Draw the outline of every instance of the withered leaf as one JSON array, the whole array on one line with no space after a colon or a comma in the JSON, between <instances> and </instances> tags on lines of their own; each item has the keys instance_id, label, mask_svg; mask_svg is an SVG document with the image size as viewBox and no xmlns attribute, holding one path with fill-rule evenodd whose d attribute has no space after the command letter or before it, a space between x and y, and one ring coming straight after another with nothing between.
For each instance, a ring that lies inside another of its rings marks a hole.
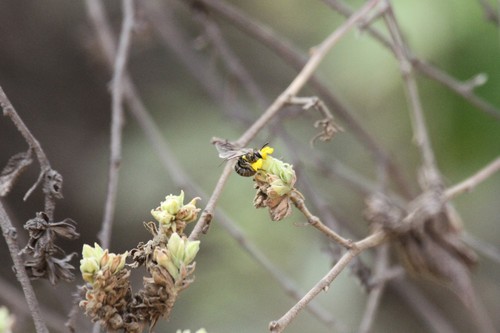
<instances>
[{"instance_id":1,"label":"withered leaf","mask_svg":"<svg viewBox=\"0 0 500 333\"><path fill-rule=\"evenodd\" d=\"M20 176L33 161L32 156L32 149L27 150L29 151L16 154L11 157L4 168L0 174L0 197L6 196L10 191L18 177Z\"/></svg>"}]
</instances>

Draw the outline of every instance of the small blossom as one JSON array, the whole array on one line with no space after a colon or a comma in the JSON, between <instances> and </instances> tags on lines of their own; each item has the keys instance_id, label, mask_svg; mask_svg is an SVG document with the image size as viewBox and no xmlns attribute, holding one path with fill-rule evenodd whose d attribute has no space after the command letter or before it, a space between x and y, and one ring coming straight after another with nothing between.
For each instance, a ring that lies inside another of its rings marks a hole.
<instances>
[{"instance_id":1,"label":"small blossom","mask_svg":"<svg viewBox=\"0 0 500 333\"><path fill-rule=\"evenodd\" d=\"M193 261L199 250L200 241L190 241L188 240L186 245L185 252L184 263L187 265L191 263Z\"/></svg>"},{"instance_id":2,"label":"small blossom","mask_svg":"<svg viewBox=\"0 0 500 333\"><path fill-rule=\"evenodd\" d=\"M185 250L185 246L184 241L177 233L173 233L170 238L167 245L167 248L170 256L176 266L179 267L184 258Z\"/></svg>"},{"instance_id":3,"label":"small blossom","mask_svg":"<svg viewBox=\"0 0 500 333\"><path fill-rule=\"evenodd\" d=\"M173 232L177 232L182 233L187 223L194 221L197 219L200 208L196 208L196 201L200 199L199 197L193 199L186 205L183 204L184 197L184 193L182 190L179 196L170 194L166 197L165 201L161 202L160 206L151 211L152 216L159 222L162 230L168 235Z\"/></svg>"},{"instance_id":4,"label":"small blossom","mask_svg":"<svg viewBox=\"0 0 500 333\"><path fill-rule=\"evenodd\" d=\"M262 165L260 170L254 177L256 185L257 191L254 201L254 206L257 208L268 207L272 220L277 221L282 219L290 215L292 211L290 197L292 191L297 191L294 187L296 180L296 175L292 165L267 155L266 151L266 159L261 159Z\"/></svg>"},{"instance_id":5,"label":"small blossom","mask_svg":"<svg viewBox=\"0 0 500 333\"><path fill-rule=\"evenodd\" d=\"M198 197L197 197L193 199L189 202L189 203L181 207L176 216L177 219L188 223L194 221L198 218L198 214L201 209L196 207L196 201L202 199Z\"/></svg>"},{"instance_id":6,"label":"small blossom","mask_svg":"<svg viewBox=\"0 0 500 333\"><path fill-rule=\"evenodd\" d=\"M94 243L94 247L84 244L82 252L82 258L80 261L80 269L83 278L86 282L93 283L95 275L100 271L108 270L114 275L124 268L126 258L128 255L128 251L122 254L109 253L108 249L104 250L96 243Z\"/></svg>"},{"instance_id":7,"label":"small blossom","mask_svg":"<svg viewBox=\"0 0 500 333\"><path fill-rule=\"evenodd\" d=\"M181 193L178 196L170 194L171 195L166 196L165 201L162 202L160 206L162 210L167 212L172 215L175 215L183 205L184 195L184 193L181 189Z\"/></svg>"},{"instance_id":8,"label":"small blossom","mask_svg":"<svg viewBox=\"0 0 500 333\"><path fill-rule=\"evenodd\" d=\"M161 266L165 268L175 281L179 278L179 270L177 266L173 263L166 249L158 247L156 247L154 253L154 258L157 263Z\"/></svg>"},{"instance_id":9,"label":"small blossom","mask_svg":"<svg viewBox=\"0 0 500 333\"><path fill-rule=\"evenodd\" d=\"M153 258L158 264L166 269L176 282L177 281L185 277L189 268L188 266L192 263L199 249L200 241L190 241L185 237L181 237L176 233L173 232L167 244L167 248L157 247L155 248Z\"/></svg>"}]
</instances>

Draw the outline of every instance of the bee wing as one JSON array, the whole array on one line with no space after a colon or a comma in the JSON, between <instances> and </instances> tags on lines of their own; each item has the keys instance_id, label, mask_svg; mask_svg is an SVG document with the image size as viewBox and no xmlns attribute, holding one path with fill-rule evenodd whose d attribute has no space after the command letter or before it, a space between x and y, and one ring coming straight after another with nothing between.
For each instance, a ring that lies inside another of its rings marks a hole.
<instances>
[{"instance_id":1,"label":"bee wing","mask_svg":"<svg viewBox=\"0 0 500 333\"><path fill-rule=\"evenodd\" d=\"M219 157L227 160L239 157L247 153L252 151L252 149L245 148L241 149L236 146L233 144L225 140L224 141L220 140L222 141L215 141L214 143L216 148L219 153Z\"/></svg>"}]
</instances>

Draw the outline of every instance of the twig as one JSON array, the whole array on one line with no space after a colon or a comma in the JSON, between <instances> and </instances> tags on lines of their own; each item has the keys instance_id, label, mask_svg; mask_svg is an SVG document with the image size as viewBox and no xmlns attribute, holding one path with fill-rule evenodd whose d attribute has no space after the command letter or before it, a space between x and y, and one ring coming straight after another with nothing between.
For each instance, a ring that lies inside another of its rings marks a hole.
<instances>
[{"instance_id":1,"label":"twig","mask_svg":"<svg viewBox=\"0 0 500 333\"><path fill-rule=\"evenodd\" d=\"M19 248L16 240L17 236L17 231L13 226L1 202L0 203L0 224L2 231L10 252L11 257L13 261L17 280L18 280L22 287L26 301L35 325L36 331L38 333L48 333L47 327L41 315L38 301L22 261L19 255Z\"/></svg>"},{"instance_id":2,"label":"twig","mask_svg":"<svg viewBox=\"0 0 500 333\"><path fill-rule=\"evenodd\" d=\"M247 239L247 238L237 225L229 218L223 210L217 209L216 215L218 224L222 226L238 243L246 252L270 274L279 284L285 291L290 296L295 300L298 301L304 293L296 284L292 279L288 278L286 274L278 269L276 265L269 260L259 249L256 245ZM347 331L345 324L333 318L330 313L318 304L310 303L306 309L308 311L314 316L328 327L334 329L344 332Z\"/></svg>"},{"instance_id":3,"label":"twig","mask_svg":"<svg viewBox=\"0 0 500 333\"><path fill-rule=\"evenodd\" d=\"M464 89L465 85L445 72L434 66L416 57L408 52L408 56L415 69L426 76L440 83L464 98L471 104L475 106L482 111L500 120L500 110L474 93L473 90L474 86L468 86L468 89ZM394 52L395 45L387 38L374 26L363 27L374 39L378 41L384 46L390 49ZM333 8L339 13L347 17L355 11L343 2L338 0L322 0Z\"/></svg>"},{"instance_id":4,"label":"twig","mask_svg":"<svg viewBox=\"0 0 500 333\"><path fill-rule=\"evenodd\" d=\"M296 207L307 219L308 223L326 235L327 237L343 246L348 249L351 249L354 244L351 240L345 239L332 230L322 223L320 219L316 216L311 213L305 204L303 197L299 194L297 192L293 191L290 197L291 200Z\"/></svg>"},{"instance_id":5,"label":"twig","mask_svg":"<svg viewBox=\"0 0 500 333\"><path fill-rule=\"evenodd\" d=\"M369 248L382 244L386 238L386 233L383 231L379 231L359 241L354 243L352 247L347 251L327 274L298 302L285 314L278 320L271 322L269 326L271 332L282 332L308 303L312 301L321 291L326 291L332 282L349 263L352 259L358 255L363 251Z\"/></svg>"},{"instance_id":6,"label":"twig","mask_svg":"<svg viewBox=\"0 0 500 333\"><path fill-rule=\"evenodd\" d=\"M445 200L450 200L463 193L468 192L472 190L482 182L500 170L500 157L498 157L473 175L456 185L447 189L444 194L445 196Z\"/></svg>"},{"instance_id":7,"label":"twig","mask_svg":"<svg viewBox=\"0 0 500 333\"><path fill-rule=\"evenodd\" d=\"M425 121L420 98L416 81L413 74L412 65L408 58L407 49L405 45L399 28L391 6L387 0L387 4L386 15L383 16L394 43L394 50L397 58L400 63L400 67L402 74L404 85L411 111L414 139L417 146L420 150L422 157L423 166L422 167L425 178L421 181L421 185L426 191L429 187L434 187L442 182L437 169L435 159Z\"/></svg>"},{"instance_id":8,"label":"twig","mask_svg":"<svg viewBox=\"0 0 500 333\"><path fill-rule=\"evenodd\" d=\"M379 279L376 285L375 285L370 289L366 307L359 326L358 333L369 333L375 319L376 312L380 304L380 301L384 291L386 285L387 279ZM383 276L386 272L388 268L388 258L389 254L387 245L383 245L378 248L376 253L374 275L374 279L377 279Z\"/></svg>"},{"instance_id":9,"label":"twig","mask_svg":"<svg viewBox=\"0 0 500 333\"><path fill-rule=\"evenodd\" d=\"M45 211L50 221L53 221L53 216L55 208L55 199L62 198L62 176L50 167L50 163L38 140L34 137L14 108L10 101L1 87L0 88L0 106L3 110L3 115L9 117L30 147L34 151L41 168L39 176L34 185L28 190L23 199L26 200L30 195L43 180L44 201Z\"/></svg>"},{"instance_id":10,"label":"twig","mask_svg":"<svg viewBox=\"0 0 500 333\"><path fill-rule=\"evenodd\" d=\"M109 248L111 237L111 233L115 210L119 175L119 170L122 156L122 139L123 115L123 91L124 89L123 78L127 61L129 47L130 45L131 33L134 23L134 7L133 0L123 0L122 2L124 19L123 19L118 48L116 55L112 81L112 112L110 161L108 187L104 214L101 231L99 233L99 237L102 247Z\"/></svg>"}]
</instances>

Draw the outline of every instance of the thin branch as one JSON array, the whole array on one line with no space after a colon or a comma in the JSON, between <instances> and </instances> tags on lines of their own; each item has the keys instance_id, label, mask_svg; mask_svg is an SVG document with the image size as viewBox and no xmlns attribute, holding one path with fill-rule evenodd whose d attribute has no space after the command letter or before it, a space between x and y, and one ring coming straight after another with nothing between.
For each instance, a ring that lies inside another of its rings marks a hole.
<instances>
[{"instance_id":1,"label":"thin branch","mask_svg":"<svg viewBox=\"0 0 500 333\"><path fill-rule=\"evenodd\" d=\"M217 209L216 213L218 224L222 226L238 243L255 261L259 264L274 278L290 297L297 301L299 301L304 293L297 285L297 284L284 273L261 252L257 246L249 240L236 224L229 218L223 210ZM309 303L306 309L309 312L329 328L344 332L347 332L346 325L333 318L329 311L325 310L320 304Z\"/></svg>"},{"instance_id":2,"label":"thin branch","mask_svg":"<svg viewBox=\"0 0 500 333\"><path fill-rule=\"evenodd\" d=\"M327 274L298 302L285 314L280 319L270 323L269 328L271 332L282 332L298 315L300 311L322 291L326 291L332 282L343 270L351 261L354 258L366 249L377 246L385 242L387 236L384 231L379 231L359 241L354 243L351 249L347 251Z\"/></svg>"},{"instance_id":3,"label":"thin branch","mask_svg":"<svg viewBox=\"0 0 500 333\"><path fill-rule=\"evenodd\" d=\"M2 88L0 86L0 106L3 110L3 115L9 117L30 147L32 148L36 155L41 167L42 171L48 170L51 168L50 163L38 140L34 137L28 128L20 117L16 111Z\"/></svg>"},{"instance_id":4,"label":"thin branch","mask_svg":"<svg viewBox=\"0 0 500 333\"><path fill-rule=\"evenodd\" d=\"M374 278L379 281L370 289L366 307L357 333L369 333L374 322L376 313L380 305L380 301L386 286L387 279L382 279L381 277L385 276L389 266L389 254L387 245L383 245L377 249L375 261Z\"/></svg>"},{"instance_id":5,"label":"thin branch","mask_svg":"<svg viewBox=\"0 0 500 333\"><path fill-rule=\"evenodd\" d=\"M500 157L498 157L473 175L461 182L447 189L444 194L447 201L452 199L465 192L468 192L472 190L481 183L493 175L500 170Z\"/></svg>"},{"instance_id":6,"label":"thin branch","mask_svg":"<svg viewBox=\"0 0 500 333\"><path fill-rule=\"evenodd\" d=\"M53 221L53 216L55 208L55 199L62 198L62 176L56 171L51 168L50 163L46 155L37 139L32 134L14 108L10 101L1 87L0 88L0 106L3 110L3 115L9 117L30 147L34 151L41 168L39 176L37 180L32 187L28 190L23 199L26 201L27 199L40 183L43 181L44 203L45 211L50 221Z\"/></svg>"},{"instance_id":7,"label":"thin branch","mask_svg":"<svg viewBox=\"0 0 500 333\"><path fill-rule=\"evenodd\" d=\"M440 69L418 58L409 52L408 53L408 57L413 65L413 68L429 78L435 80L464 98L466 100L480 110L500 120L500 110L474 93L473 89L477 86L461 82ZM375 27L371 26L363 27L374 39L378 41L384 46L395 52L395 45ZM339 0L322 0L326 3L337 11L337 12L346 17L350 16L354 11L353 9L343 2Z\"/></svg>"},{"instance_id":8,"label":"thin branch","mask_svg":"<svg viewBox=\"0 0 500 333\"><path fill-rule=\"evenodd\" d=\"M112 112L110 162L107 194L104 214L101 231L99 233L99 237L102 247L109 248L110 244L112 227L115 212L119 173L122 155L122 139L123 115L123 106L124 76L130 44L131 34L134 24L134 5L133 0L123 0L122 2L124 19L123 20L119 43L114 65L113 77L111 82L112 86Z\"/></svg>"},{"instance_id":9,"label":"thin branch","mask_svg":"<svg viewBox=\"0 0 500 333\"><path fill-rule=\"evenodd\" d=\"M348 249L349 249L353 246L353 242L349 239L345 239L321 222L319 218L311 213L307 207L303 198L301 195L294 191L293 191L290 197L291 201L296 207L307 219L308 223L326 235L327 237L343 246Z\"/></svg>"},{"instance_id":10,"label":"thin branch","mask_svg":"<svg viewBox=\"0 0 500 333\"><path fill-rule=\"evenodd\" d=\"M5 210L1 201L0 202L0 225L5 239L10 252L11 257L13 261L17 280L18 280L22 287L26 301L35 325L36 331L38 333L47 333L49 332L40 312L39 304L28 276L22 261L19 255L19 248L16 240L17 236L17 231L13 226Z\"/></svg>"},{"instance_id":11,"label":"thin branch","mask_svg":"<svg viewBox=\"0 0 500 333\"><path fill-rule=\"evenodd\" d=\"M435 159L427 129L417 84L413 74L412 65L408 58L408 53L390 3L386 0L387 5L386 15L383 16L394 43L394 50L397 58L400 63L400 67L402 74L404 85L411 111L414 139L417 146L420 150L422 157L424 177L424 182L421 182L421 186L426 189L430 186L432 187L441 183L440 177L436 165Z\"/></svg>"}]
</instances>

